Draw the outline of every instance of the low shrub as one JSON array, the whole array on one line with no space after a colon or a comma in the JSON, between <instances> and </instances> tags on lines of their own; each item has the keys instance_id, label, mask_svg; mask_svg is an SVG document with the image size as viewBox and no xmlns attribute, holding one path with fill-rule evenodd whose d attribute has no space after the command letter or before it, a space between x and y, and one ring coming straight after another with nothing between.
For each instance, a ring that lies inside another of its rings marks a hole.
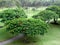
<instances>
[{"instance_id":1,"label":"low shrub","mask_svg":"<svg viewBox=\"0 0 60 45\"><path fill-rule=\"evenodd\" d=\"M15 19L10 21L9 21L5 24L7 25L6 30L11 33L14 34L18 34L22 33L26 36L34 36L40 34L41 35L45 35L43 34L47 32L48 25L43 21L39 19Z\"/></svg>"}]
</instances>

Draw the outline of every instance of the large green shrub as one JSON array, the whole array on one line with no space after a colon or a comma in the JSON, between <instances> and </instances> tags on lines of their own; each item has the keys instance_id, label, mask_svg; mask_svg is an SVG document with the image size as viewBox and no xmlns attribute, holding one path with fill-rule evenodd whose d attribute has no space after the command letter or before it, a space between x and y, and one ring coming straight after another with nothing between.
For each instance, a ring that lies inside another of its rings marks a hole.
<instances>
[{"instance_id":1,"label":"large green shrub","mask_svg":"<svg viewBox=\"0 0 60 45\"><path fill-rule=\"evenodd\" d=\"M38 14L33 16L33 18L45 20L43 21L51 21L49 20L54 19L55 22L59 16L54 12L49 10L45 10L38 13Z\"/></svg>"},{"instance_id":2,"label":"large green shrub","mask_svg":"<svg viewBox=\"0 0 60 45\"><path fill-rule=\"evenodd\" d=\"M15 19L11 21L8 21L6 25L7 25L6 30L11 33L13 34L17 34L22 33L26 35L24 36L28 35L26 36L31 36L29 35L33 36L39 34L43 35L46 31L47 32L48 25L45 23L43 23L45 22L39 19Z\"/></svg>"},{"instance_id":3,"label":"large green shrub","mask_svg":"<svg viewBox=\"0 0 60 45\"><path fill-rule=\"evenodd\" d=\"M3 22L9 20L11 20L17 18L26 18L27 17L24 11L22 10L24 9L9 9L5 10L1 12L0 13L0 19L1 17Z\"/></svg>"},{"instance_id":4,"label":"large green shrub","mask_svg":"<svg viewBox=\"0 0 60 45\"><path fill-rule=\"evenodd\" d=\"M53 6L46 8L46 10L50 10L54 12L59 15L59 19L60 17L60 7L58 6Z\"/></svg>"}]
</instances>

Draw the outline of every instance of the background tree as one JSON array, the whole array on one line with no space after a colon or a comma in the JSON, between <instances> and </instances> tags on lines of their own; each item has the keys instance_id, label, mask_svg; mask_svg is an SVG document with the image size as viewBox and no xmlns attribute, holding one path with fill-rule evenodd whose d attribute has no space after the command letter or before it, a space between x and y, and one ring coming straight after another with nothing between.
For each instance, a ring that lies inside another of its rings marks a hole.
<instances>
[{"instance_id":1,"label":"background tree","mask_svg":"<svg viewBox=\"0 0 60 45\"><path fill-rule=\"evenodd\" d=\"M54 12L59 15L59 19L60 17L60 7L58 6L53 6L46 8L46 10L50 10Z\"/></svg>"},{"instance_id":2,"label":"background tree","mask_svg":"<svg viewBox=\"0 0 60 45\"><path fill-rule=\"evenodd\" d=\"M39 7L43 6L43 7L52 5L56 5L60 6L60 0L28 0L30 1L26 0L0 0L0 7L15 7L18 3L19 6L26 7Z\"/></svg>"},{"instance_id":3,"label":"background tree","mask_svg":"<svg viewBox=\"0 0 60 45\"><path fill-rule=\"evenodd\" d=\"M38 14L33 16L33 18L40 19L45 20L43 21L48 21L48 22L52 19L54 19L54 23L56 23L58 17L60 17L54 12L49 10L45 10L38 13Z\"/></svg>"}]
</instances>

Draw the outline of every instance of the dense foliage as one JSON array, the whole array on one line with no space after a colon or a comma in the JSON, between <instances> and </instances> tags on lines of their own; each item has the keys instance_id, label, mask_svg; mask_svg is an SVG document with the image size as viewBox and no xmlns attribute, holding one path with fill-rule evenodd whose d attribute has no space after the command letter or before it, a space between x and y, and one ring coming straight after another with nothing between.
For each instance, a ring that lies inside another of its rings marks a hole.
<instances>
[{"instance_id":1,"label":"dense foliage","mask_svg":"<svg viewBox=\"0 0 60 45\"><path fill-rule=\"evenodd\" d=\"M60 17L60 7L58 6L53 6L46 8L46 10L50 10L54 12L59 15L59 19Z\"/></svg>"},{"instance_id":2,"label":"dense foliage","mask_svg":"<svg viewBox=\"0 0 60 45\"><path fill-rule=\"evenodd\" d=\"M44 33L47 32L48 25L41 20L39 19L15 19L11 21L8 21L6 25L7 25L7 28L6 29L7 29L7 31L9 31L10 33L12 33L12 34L19 34L19 33L22 33L25 34L25 36L27 35L27 36L30 36L31 35L32 36L36 35L36 34L40 34L43 35ZM8 24L8 25L7 25Z\"/></svg>"},{"instance_id":3,"label":"dense foliage","mask_svg":"<svg viewBox=\"0 0 60 45\"><path fill-rule=\"evenodd\" d=\"M52 19L56 20L59 16L54 12L49 10L45 10L38 13L38 14L33 16L33 18L40 19L45 20L43 21L48 21Z\"/></svg>"},{"instance_id":4,"label":"dense foliage","mask_svg":"<svg viewBox=\"0 0 60 45\"><path fill-rule=\"evenodd\" d=\"M1 12L0 13L0 19L1 17L3 22L9 20L11 20L17 18L26 18L27 17L24 11L22 10L24 9L9 9L5 10Z\"/></svg>"}]
</instances>

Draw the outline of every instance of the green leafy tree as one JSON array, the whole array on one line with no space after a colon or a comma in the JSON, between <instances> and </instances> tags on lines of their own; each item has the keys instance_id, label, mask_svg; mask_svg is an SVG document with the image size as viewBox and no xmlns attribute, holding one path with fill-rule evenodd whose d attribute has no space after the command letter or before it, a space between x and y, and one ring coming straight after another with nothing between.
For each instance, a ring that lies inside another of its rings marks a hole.
<instances>
[{"instance_id":1,"label":"green leafy tree","mask_svg":"<svg viewBox=\"0 0 60 45\"><path fill-rule=\"evenodd\" d=\"M50 10L54 12L59 15L59 19L60 17L60 7L58 6L53 6L46 8L46 10Z\"/></svg>"},{"instance_id":2,"label":"green leafy tree","mask_svg":"<svg viewBox=\"0 0 60 45\"><path fill-rule=\"evenodd\" d=\"M15 19L10 21L9 21L5 24L7 25L6 29L7 31L13 34L20 34L21 33L25 35L26 36L34 36L40 34L40 35L44 35L45 32L46 34L48 27L49 26L45 23L43 23L45 22L39 19Z\"/></svg>"},{"instance_id":3,"label":"green leafy tree","mask_svg":"<svg viewBox=\"0 0 60 45\"><path fill-rule=\"evenodd\" d=\"M22 10L24 9L8 9L6 10L5 10L1 12L0 13L0 18L2 19L2 23L3 22L10 20L17 18L26 18L27 17L24 11Z\"/></svg>"},{"instance_id":4,"label":"green leafy tree","mask_svg":"<svg viewBox=\"0 0 60 45\"><path fill-rule=\"evenodd\" d=\"M40 19L45 20L43 21L48 21L48 22L52 19L54 19L54 22L55 24L59 16L54 12L49 10L45 10L38 13L38 14L33 16L33 18Z\"/></svg>"}]
</instances>

